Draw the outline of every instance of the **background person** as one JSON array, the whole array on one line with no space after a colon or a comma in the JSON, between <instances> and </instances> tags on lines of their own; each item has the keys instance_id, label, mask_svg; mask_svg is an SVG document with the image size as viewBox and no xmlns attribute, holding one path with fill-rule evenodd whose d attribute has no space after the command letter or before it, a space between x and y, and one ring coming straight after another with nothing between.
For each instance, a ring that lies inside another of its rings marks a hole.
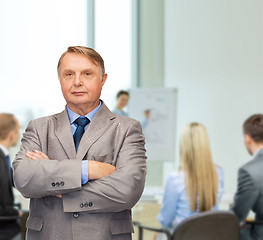
<instances>
[{"instance_id":1,"label":"background person","mask_svg":"<svg viewBox=\"0 0 263 240\"><path fill-rule=\"evenodd\" d=\"M263 221L263 176L262 172L263 168L263 114L255 114L250 117L244 122L243 127L244 139L245 145L250 155L252 155L252 160L251 160L240 168L238 172L238 184L237 191L235 195L232 210L243 223L251 210L255 213L255 221ZM241 234L240 239L248 240L253 239L258 240L263 239L263 225L256 225L254 226L247 226L241 230Z\"/></svg>"},{"instance_id":2,"label":"background person","mask_svg":"<svg viewBox=\"0 0 263 240\"><path fill-rule=\"evenodd\" d=\"M17 120L14 115L6 113L1 113L0 116L0 191L1 195L0 200L0 216L18 216L19 214L18 210L14 206L14 196L12 186L13 186L12 179L12 171L10 163L9 148L16 146L20 136L20 126ZM0 223L0 239L10 239L17 235L20 231L20 227L16 220L13 221L3 222Z\"/></svg>"},{"instance_id":3,"label":"background person","mask_svg":"<svg viewBox=\"0 0 263 240\"><path fill-rule=\"evenodd\" d=\"M127 91L121 90L117 93L116 100L117 102L116 105L115 109L112 112L116 114L128 117L129 116L128 113L127 113L122 109L125 108L127 106L129 99L129 93Z\"/></svg>"},{"instance_id":4,"label":"background person","mask_svg":"<svg viewBox=\"0 0 263 240\"><path fill-rule=\"evenodd\" d=\"M133 231L131 220L131 209L139 199L143 191L145 181L146 169L145 143L139 122L110 112L104 102L100 100L101 90L107 78L104 67L104 61L96 51L89 47L69 47L59 60L57 69L63 95L67 104L64 112L30 121L22 139L22 145L13 164L14 174L14 181L17 188L23 195L30 198L30 213L27 223L27 240L45 239L81 240L130 239Z\"/></svg>"},{"instance_id":5,"label":"background person","mask_svg":"<svg viewBox=\"0 0 263 240\"><path fill-rule=\"evenodd\" d=\"M124 116L129 117L128 113L123 110L128 104L129 98L129 93L128 91L120 90L117 94L116 98L117 102L115 109L112 112L116 114ZM144 109L144 118L140 121L143 131L144 131L147 126L148 126L150 117L151 111L150 109L146 109L145 111Z\"/></svg>"},{"instance_id":6,"label":"background person","mask_svg":"<svg viewBox=\"0 0 263 240\"><path fill-rule=\"evenodd\" d=\"M189 123L183 130L180 140L180 165L179 170L170 174L167 179L165 189L162 207L158 219L162 225L172 231L173 231L177 224L186 218L197 213L218 209L218 205L222 196L223 190L223 172L221 168L217 167L213 162L210 147L208 134L204 126L199 123ZM159 234L158 239L162 239L163 235Z\"/></svg>"}]
</instances>

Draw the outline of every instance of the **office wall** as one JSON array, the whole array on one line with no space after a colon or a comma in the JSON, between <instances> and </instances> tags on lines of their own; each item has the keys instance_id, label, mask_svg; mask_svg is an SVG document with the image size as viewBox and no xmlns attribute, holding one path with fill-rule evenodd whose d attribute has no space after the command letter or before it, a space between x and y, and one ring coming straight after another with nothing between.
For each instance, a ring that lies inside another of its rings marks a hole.
<instances>
[{"instance_id":1,"label":"office wall","mask_svg":"<svg viewBox=\"0 0 263 240\"><path fill-rule=\"evenodd\" d=\"M225 169L225 188L227 193L234 193L236 189L236 181L238 167L250 159L244 147L241 128L243 121L252 114L262 112L263 104L263 0L252 1L228 0L192 0L182 1L166 0L165 5L165 87L173 87L178 88L177 144L179 133L183 126L192 121L200 121L206 125L210 136L214 160Z\"/></svg>"}]
</instances>

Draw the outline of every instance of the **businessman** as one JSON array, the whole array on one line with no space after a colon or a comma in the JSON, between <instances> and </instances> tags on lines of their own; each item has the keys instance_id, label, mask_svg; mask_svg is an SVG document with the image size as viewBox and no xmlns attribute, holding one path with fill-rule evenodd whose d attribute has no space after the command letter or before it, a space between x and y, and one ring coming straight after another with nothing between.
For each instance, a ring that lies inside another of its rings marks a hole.
<instances>
[{"instance_id":1,"label":"businessman","mask_svg":"<svg viewBox=\"0 0 263 240\"><path fill-rule=\"evenodd\" d=\"M109 110L100 98L102 88L108 76L105 72L103 60L99 54L91 48L83 47L69 47L59 60L57 69L63 95L66 101L66 107L63 112L50 116L30 121L23 136L21 148L13 164L14 176L14 181L17 188L24 196L30 198L30 213L27 223L27 240L44 240L48 239L65 240L130 240L133 229L131 222L131 209L139 199L142 193L144 186L146 171L145 143L140 124L132 119L114 114Z\"/></svg>"},{"instance_id":2,"label":"businessman","mask_svg":"<svg viewBox=\"0 0 263 240\"><path fill-rule=\"evenodd\" d=\"M237 191L235 195L234 203L232 209L242 223L244 221L251 209L255 214L255 220L263 222L263 176L262 172L263 166L263 114L257 114L250 117L244 122L243 127L243 131L244 135L245 145L249 153L253 156L251 161L250 161L240 168L238 174L238 186ZM241 240L259 240L263 239L263 225L255 225L253 226L247 226L241 230Z\"/></svg>"},{"instance_id":3,"label":"businessman","mask_svg":"<svg viewBox=\"0 0 263 240\"><path fill-rule=\"evenodd\" d=\"M18 210L14 208L14 198L12 186L12 172L10 162L9 149L17 144L20 134L20 127L17 119L11 114L1 113L0 116L0 191L1 195L0 200L0 216L5 217L16 217L19 215ZM17 235L20 231L20 227L15 219L11 221L0 222L0 239L10 239Z\"/></svg>"}]
</instances>

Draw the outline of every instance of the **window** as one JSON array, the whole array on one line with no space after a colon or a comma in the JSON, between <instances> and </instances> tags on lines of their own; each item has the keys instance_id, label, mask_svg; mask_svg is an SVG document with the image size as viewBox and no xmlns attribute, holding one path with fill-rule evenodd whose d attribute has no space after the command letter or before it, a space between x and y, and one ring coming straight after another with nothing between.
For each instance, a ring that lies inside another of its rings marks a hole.
<instances>
[{"instance_id":1,"label":"window","mask_svg":"<svg viewBox=\"0 0 263 240\"><path fill-rule=\"evenodd\" d=\"M22 1L17 0L11 1L1 1L0 5L2 12L0 16L1 28L1 56L0 60L1 68L1 86L0 111L14 113L19 120L22 127L20 132L23 132L29 120L39 117L59 112L63 110L65 106L65 102L61 93L60 86L57 76L56 68L59 57L66 49L69 45L86 45L87 31L87 23L86 16L87 8L85 0L60 0L56 1L50 0L41 1L27 0ZM16 149L12 148L10 154L12 158L18 150L18 146Z\"/></svg>"},{"instance_id":2,"label":"window","mask_svg":"<svg viewBox=\"0 0 263 240\"><path fill-rule=\"evenodd\" d=\"M121 89L128 90L131 88L131 11L131 0L116 0L112 1L106 0L95 0L95 48L102 56L105 62L106 73L108 73L108 78L102 92L102 98L111 110L115 107L115 100L117 92Z\"/></svg>"},{"instance_id":3,"label":"window","mask_svg":"<svg viewBox=\"0 0 263 240\"><path fill-rule=\"evenodd\" d=\"M22 125L26 125L30 119L62 111L65 105L65 102L61 93L56 71L56 66L59 58L69 45L86 45L87 31L87 23L86 16L87 8L85 0L61 0L57 1L49 0L42 1L26 0L23 1L17 0L12 1L4 1L1 5L2 13L0 17L1 23L6 23L1 26L1 35L5 37L0 39L2 48L0 61L2 66L1 85L1 97L0 106L1 112L13 112L19 119Z\"/></svg>"}]
</instances>

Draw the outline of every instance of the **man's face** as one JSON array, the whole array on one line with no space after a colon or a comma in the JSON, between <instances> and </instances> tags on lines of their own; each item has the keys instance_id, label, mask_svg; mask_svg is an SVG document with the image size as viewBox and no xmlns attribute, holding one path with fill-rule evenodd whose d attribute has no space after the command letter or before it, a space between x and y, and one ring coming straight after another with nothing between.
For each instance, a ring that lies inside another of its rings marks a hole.
<instances>
[{"instance_id":1,"label":"man's face","mask_svg":"<svg viewBox=\"0 0 263 240\"><path fill-rule=\"evenodd\" d=\"M123 108L128 104L129 96L126 94L122 94L122 96L121 94L117 100L118 101L118 105L122 108Z\"/></svg>"},{"instance_id":2,"label":"man's face","mask_svg":"<svg viewBox=\"0 0 263 240\"><path fill-rule=\"evenodd\" d=\"M246 134L244 134L244 143L249 154L252 155L253 155L253 153L251 149L252 138L248 135Z\"/></svg>"},{"instance_id":3,"label":"man's face","mask_svg":"<svg viewBox=\"0 0 263 240\"><path fill-rule=\"evenodd\" d=\"M12 147L16 146L19 140L20 136L20 126L18 120L16 120L17 124L16 129L13 130L11 134L11 145Z\"/></svg>"},{"instance_id":4,"label":"man's face","mask_svg":"<svg viewBox=\"0 0 263 240\"><path fill-rule=\"evenodd\" d=\"M99 105L99 96L100 98L102 88L106 80L107 75L101 76L101 70L99 66L94 64L87 56L81 54L71 53L67 53L64 57L61 63L59 71L59 76L62 92L65 99L69 108L74 111L78 113L78 108L85 108L89 111L92 110Z\"/></svg>"}]
</instances>

